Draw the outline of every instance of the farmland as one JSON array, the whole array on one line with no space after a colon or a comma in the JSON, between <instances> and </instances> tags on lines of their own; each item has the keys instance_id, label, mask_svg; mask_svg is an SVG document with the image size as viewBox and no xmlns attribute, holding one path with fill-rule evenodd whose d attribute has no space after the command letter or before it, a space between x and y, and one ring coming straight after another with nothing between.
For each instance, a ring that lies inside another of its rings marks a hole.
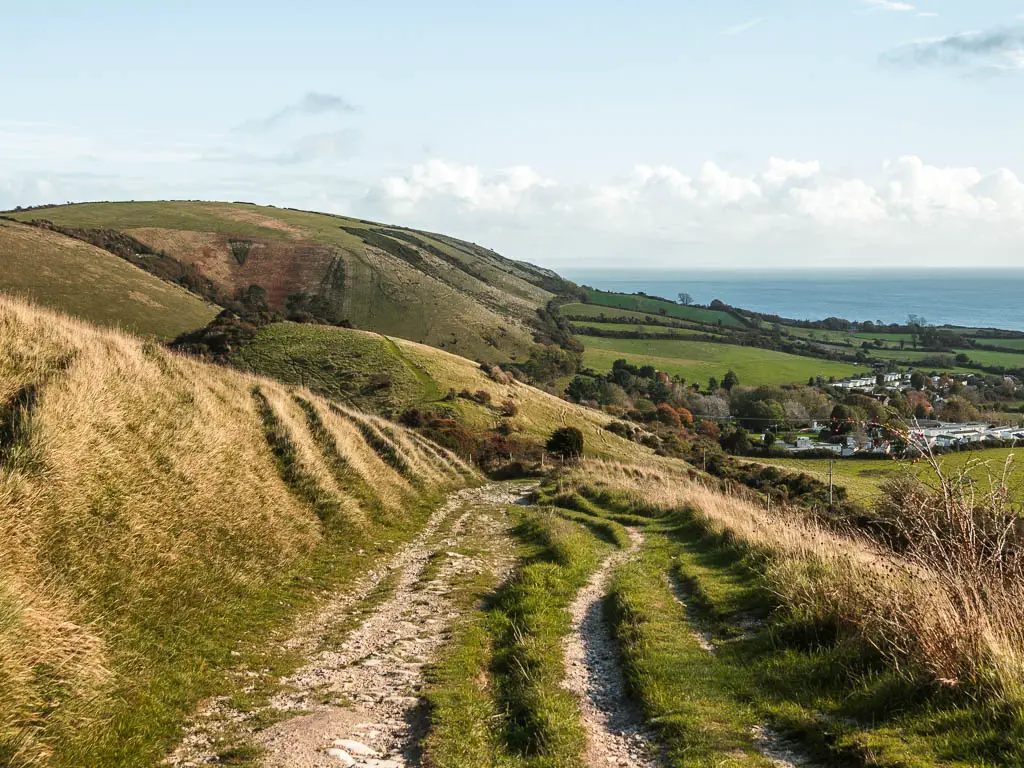
<instances>
[{"instance_id":1,"label":"farmland","mask_svg":"<svg viewBox=\"0 0 1024 768\"><path fill-rule=\"evenodd\" d=\"M834 469L835 484L846 488L854 501L870 501L877 497L881 484L909 470L928 483L936 478L926 461L914 464L886 459L850 459L835 460ZM980 484L987 487L990 479L997 483L1001 482L1004 468L1009 466L1009 486L1019 498L1024 498L1024 464L1013 461L1019 450L1002 448L979 451L968 451L940 456L938 460L945 474L955 476L962 470ZM791 471L804 472L827 483L830 461L825 459L773 458L757 461Z\"/></svg>"},{"instance_id":2,"label":"farmland","mask_svg":"<svg viewBox=\"0 0 1024 768\"><path fill-rule=\"evenodd\" d=\"M610 370L615 360L624 358L637 365L650 364L667 373L681 376L692 382L706 382L711 376L720 380L728 370L734 371L742 384L782 384L802 382L817 376L842 378L859 374L864 369L852 364L810 358L751 347L705 342L674 340L615 339L589 336L581 336L585 349L583 357L585 366L600 371Z\"/></svg>"},{"instance_id":3,"label":"farmland","mask_svg":"<svg viewBox=\"0 0 1024 768\"><path fill-rule=\"evenodd\" d=\"M728 326L743 327L742 322L726 312L693 306L687 306L637 294L623 294L589 290L587 294L588 302L594 305L616 308L686 320L693 320L698 322Z\"/></svg>"}]
</instances>

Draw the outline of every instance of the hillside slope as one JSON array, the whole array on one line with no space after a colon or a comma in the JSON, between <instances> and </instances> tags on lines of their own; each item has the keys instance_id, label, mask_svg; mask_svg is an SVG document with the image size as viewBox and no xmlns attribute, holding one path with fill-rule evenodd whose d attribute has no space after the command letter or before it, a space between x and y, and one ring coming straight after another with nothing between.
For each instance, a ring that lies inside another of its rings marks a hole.
<instances>
[{"instance_id":1,"label":"hillside slope","mask_svg":"<svg viewBox=\"0 0 1024 768\"><path fill-rule=\"evenodd\" d=\"M419 341L475 359L502 361L525 358L544 324L538 314L558 290L571 286L553 272L506 258L474 244L439 235L338 216L237 203L168 202L75 204L13 213L21 221L47 220L63 227L87 230L114 230L194 268L226 296L236 296L255 285L264 289L271 308L305 311L328 322L348 321L355 326Z\"/></svg>"},{"instance_id":2,"label":"hillside slope","mask_svg":"<svg viewBox=\"0 0 1024 768\"><path fill-rule=\"evenodd\" d=\"M238 643L261 638L319 595L334 590L413 534L443 490L476 481L476 474L453 455L392 424L328 402L311 393L169 353L156 344L92 326L0 297L0 765L151 765L175 738L177 724L198 699L215 691Z\"/></svg>"},{"instance_id":3,"label":"hillside slope","mask_svg":"<svg viewBox=\"0 0 1024 768\"><path fill-rule=\"evenodd\" d=\"M216 315L218 309L180 287L168 283L130 264L106 251L65 235L0 219L0 292L27 298L41 305L61 310L91 322L164 338L172 338L183 332L202 327Z\"/></svg>"},{"instance_id":4,"label":"hillside slope","mask_svg":"<svg viewBox=\"0 0 1024 768\"><path fill-rule=\"evenodd\" d=\"M620 459L624 461L649 461L655 458L650 450L619 437L603 428L613 420L601 412L573 404L518 381L495 381L471 360L419 343L365 331L292 323L278 323L259 329L254 339L234 352L233 364L243 369L288 383L305 386L322 395L396 418L405 408L433 406L456 412L462 422L473 429L490 429L503 419L498 408L508 400L516 405L517 413L510 420L519 434L544 442L558 426L576 426L583 431L588 455ZM451 401L445 397L450 391L487 392L491 402L485 405L460 396Z\"/></svg>"}]
</instances>

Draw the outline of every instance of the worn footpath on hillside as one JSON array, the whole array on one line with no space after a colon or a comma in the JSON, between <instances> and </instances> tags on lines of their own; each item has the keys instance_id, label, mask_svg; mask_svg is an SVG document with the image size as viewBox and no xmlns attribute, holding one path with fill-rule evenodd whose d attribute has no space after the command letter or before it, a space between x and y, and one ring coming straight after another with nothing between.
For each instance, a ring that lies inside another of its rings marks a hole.
<instances>
[{"instance_id":1,"label":"worn footpath on hillside","mask_svg":"<svg viewBox=\"0 0 1024 768\"><path fill-rule=\"evenodd\" d=\"M339 765L396 768L419 764L419 747L426 725L418 693L424 682L423 672L449 637L451 626L460 613L451 584L467 574L490 573L503 581L515 566L515 547L507 534L506 509L524 499L529 487L493 484L455 492L433 515L415 540L304 624L285 645L309 655L306 665L284 681L281 692L270 701L269 709L286 718L268 728L251 734L251 742L260 750L262 765L284 768L333 768ZM241 717L232 713L226 701L213 701L200 714L168 764L182 768L216 762L217 729L231 723L244 728ZM345 617L386 587L388 592L338 644L324 646L322 639ZM471 537L480 554L465 557L454 550Z\"/></svg>"},{"instance_id":2,"label":"worn footpath on hillside","mask_svg":"<svg viewBox=\"0 0 1024 768\"><path fill-rule=\"evenodd\" d=\"M564 686L578 696L587 737L587 763L594 768L610 768L614 766L635 766L639 768L653 768L659 764L655 738L645 726L641 712L628 698L625 679L619 661L618 647L611 629L603 614L603 603L613 571L636 554L643 540L642 534L634 529L627 529L632 543L628 550L621 550L608 557L577 596L570 609L574 630L567 636L564 644L566 675Z\"/></svg>"}]
</instances>

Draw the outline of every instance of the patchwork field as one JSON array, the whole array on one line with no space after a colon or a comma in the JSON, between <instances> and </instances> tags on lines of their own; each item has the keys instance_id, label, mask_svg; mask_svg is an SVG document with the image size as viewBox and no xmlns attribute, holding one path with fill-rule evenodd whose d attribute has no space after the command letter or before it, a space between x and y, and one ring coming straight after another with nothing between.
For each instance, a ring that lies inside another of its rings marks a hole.
<instances>
[{"instance_id":1,"label":"patchwork field","mask_svg":"<svg viewBox=\"0 0 1024 768\"><path fill-rule=\"evenodd\" d=\"M727 371L734 370L742 384L768 384L805 383L809 378L818 376L842 378L861 374L866 369L850 364L821 360L751 347L690 341L617 339L588 336L580 337L585 346L584 365L599 371L609 370L616 359L624 358L635 364L650 364L665 372L684 377L687 381L705 384L711 376L720 381Z\"/></svg>"},{"instance_id":2,"label":"patchwork field","mask_svg":"<svg viewBox=\"0 0 1024 768\"><path fill-rule=\"evenodd\" d=\"M614 293L592 290L587 292L587 299L590 304L605 307L610 307L687 320L693 320L704 323L743 327L743 323L727 312L677 304L639 295Z\"/></svg>"}]
</instances>

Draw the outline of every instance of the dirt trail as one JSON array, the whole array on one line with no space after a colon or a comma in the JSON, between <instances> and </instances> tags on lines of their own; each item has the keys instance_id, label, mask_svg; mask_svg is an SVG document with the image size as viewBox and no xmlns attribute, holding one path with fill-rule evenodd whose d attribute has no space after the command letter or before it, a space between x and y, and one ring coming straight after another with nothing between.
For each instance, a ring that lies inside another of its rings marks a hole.
<instances>
[{"instance_id":1,"label":"dirt trail","mask_svg":"<svg viewBox=\"0 0 1024 768\"><path fill-rule=\"evenodd\" d=\"M766 725L755 725L750 731L756 748L777 768L823 768L802 753L798 745L782 736ZM716 653L721 643L715 639L713 635L702 628L693 618L695 612L687 599L687 590L677 579L668 577L673 597L684 610L691 634L703 650L712 655ZM764 628L764 622L750 617L739 617L738 625L742 632L737 639L748 639Z\"/></svg>"},{"instance_id":2,"label":"dirt trail","mask_svg":"<svg viewBox=\"0 0 1024 768\"><path fill-rule=\"evenodd\" d=\"M418 537L381 568L365 576L354 588L308 621L285 645L310 653L309 663L284 682L285 690L272 700L270 709L294 715L252 736L254 744L264 751L260 764L273 768L332 768L350 766L397 768L419 764L418 746L425 726L417 694L423 683L423 668L449 638L448 629L458 615L449 584L461 575L486 571L504 579L514 566L514 548L505 531L504 515L496 511L520 502L529 488L495 484L456 492L436 511ZM319 639L386 580L393 589L338 646L318 651ZM202 730L195 728L169 762L182 767L208 764L212 756L202 750L212 742ZM486 542L487 551L472 558L453 552L461 540L472 536L475 542ZM442 524L454 516L450 529L442 532Z\"/></svg>"},{"instance_id":3,"label":"dirt trail","mask_svg":"<svg viewBox=\"0 0 1024 768\"><path fill-rule=\"evenodd\" d=\"M578 696L588 740L587 763L594 768L604 768L612 766L630 766L638 768L653 768L659 764L654 736L646 729L641 714L627 696L625 679L619 663L617 643L603 616L603 599L607 593L609 580L614 569L633 556L644 539L639 531L628 529L632 544L629 550L620 550L609 556L577 596L570 609L573 620L573 631L565 641L566 687Z\"/></svg>"}]
</instances>

